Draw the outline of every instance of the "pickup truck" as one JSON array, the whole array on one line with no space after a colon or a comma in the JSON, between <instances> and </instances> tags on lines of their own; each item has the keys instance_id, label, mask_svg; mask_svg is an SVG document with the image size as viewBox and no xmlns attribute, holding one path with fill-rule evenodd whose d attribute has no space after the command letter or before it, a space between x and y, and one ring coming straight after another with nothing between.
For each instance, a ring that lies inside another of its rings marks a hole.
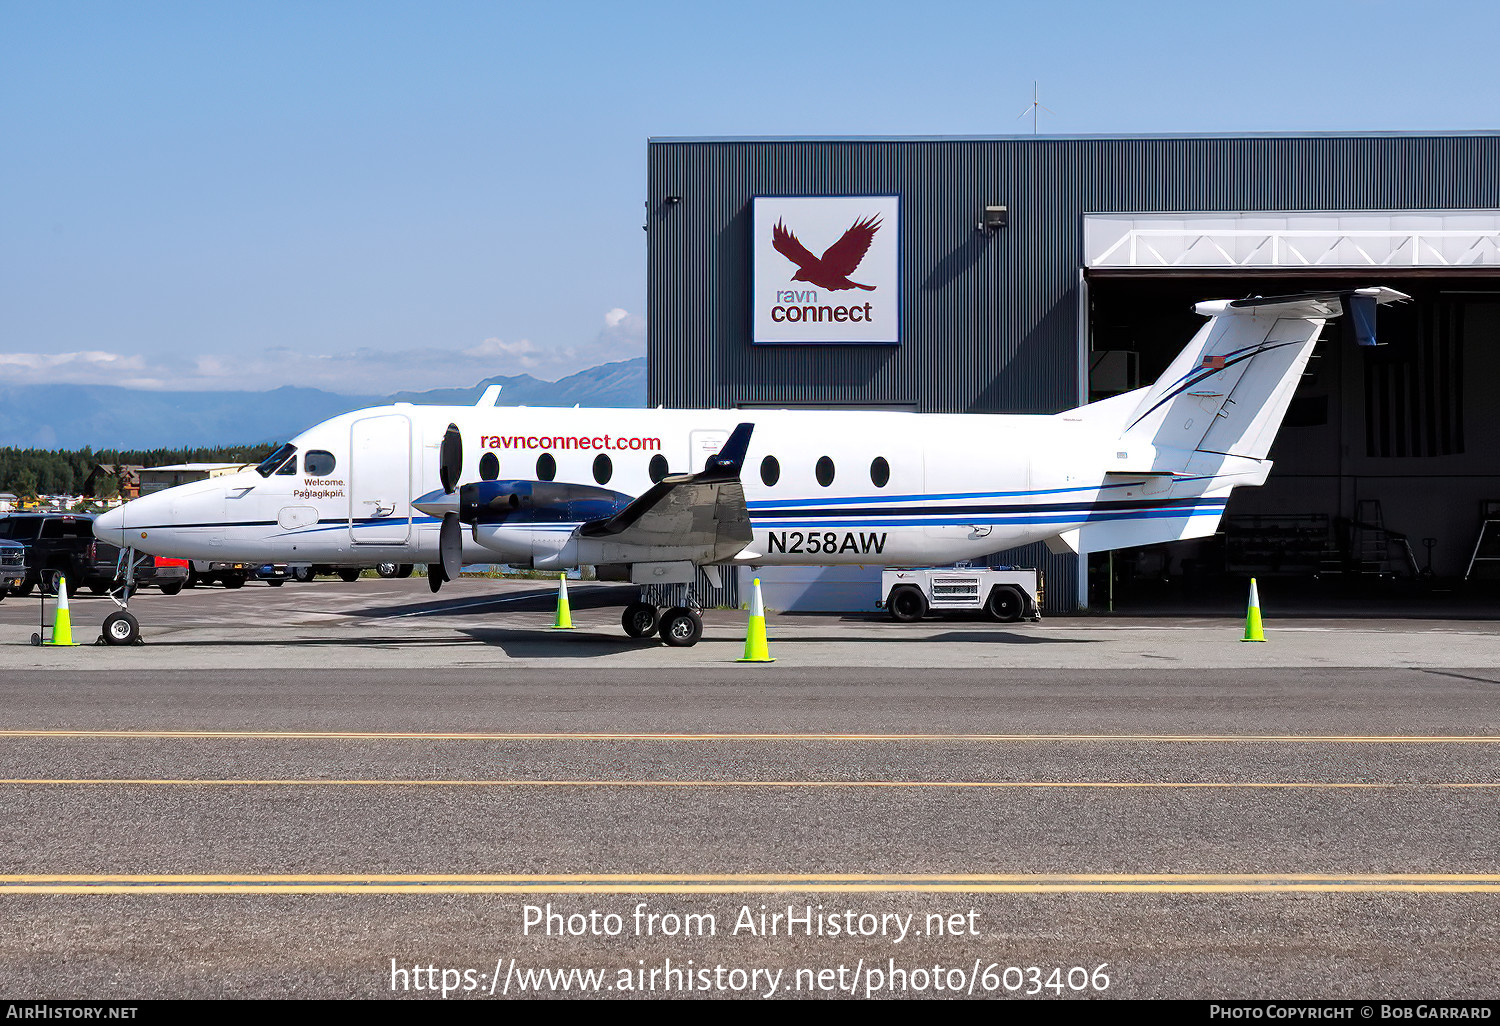
<instances>
[{"instance_id":1,"label":"pickup truck","mask_svg":"<svg viewBox=\"0 0 1500 1026\"><path fill-rule=\"evenodd\" d=\"M19 543L0 539L0 601L14 589L18 589L23 585L27 572L25 547Z\"/></svg>"},{"instance_id":2,"label":"pickup truck","mask_svg":"<svg viewBox=\"0 0 1500 1026\"><path fill-rule=\"evenodd\" d=\"M93 538L93 515L55 512L15 513L0 519L0 538L18 543L23 547L26 572L21 585L13 589L17 595L27 595L39 583L46 593L55 593L58 576L65 577L70 595L84 586L96 594L107 592L114 582L120 551L117 547ZM167 595L175 594L182 589L187 577L187 567L169 565L174 561L157 560L147 557L135 568L137 586L156 585Z\"/></svg>"}]
</instances>

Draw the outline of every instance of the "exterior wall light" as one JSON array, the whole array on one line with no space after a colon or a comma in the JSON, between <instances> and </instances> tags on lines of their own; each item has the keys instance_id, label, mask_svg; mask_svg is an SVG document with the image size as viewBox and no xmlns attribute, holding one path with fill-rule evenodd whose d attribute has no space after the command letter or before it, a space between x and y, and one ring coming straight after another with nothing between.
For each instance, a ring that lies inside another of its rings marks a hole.
<instances>
[{"instance_id":1,"label":"exterior wall light","mask_svg":"<svg viewBox=\"0 0 1500 1026\"><path fill-rule=\"evenodd\" d=\"M1008 207L1004 205L986 205L983 210L982 217L976 226L977 230L987 235L993 235L999 230L1005 228L1008 222Z\"/></svg>"}]
</instances>

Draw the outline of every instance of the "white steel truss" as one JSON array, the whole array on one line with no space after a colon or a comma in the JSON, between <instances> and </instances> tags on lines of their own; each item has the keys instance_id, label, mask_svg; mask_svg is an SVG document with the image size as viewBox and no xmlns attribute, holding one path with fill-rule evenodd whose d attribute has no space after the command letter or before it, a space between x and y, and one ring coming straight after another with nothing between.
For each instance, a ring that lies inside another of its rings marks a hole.
<instances>
[{"instance_id":1,"label":"white steel truss","mask_svg":"<svg viewBox=\"0 0 1500 1026\"><path fill-rule=\"evenodd\" d=\"M1088 267L1227 268L1500 267L1500 213L1489 211L1403 212L1390 214L1092 215L1085 216L1085 245Z\"/></svg>"}]
</instances>

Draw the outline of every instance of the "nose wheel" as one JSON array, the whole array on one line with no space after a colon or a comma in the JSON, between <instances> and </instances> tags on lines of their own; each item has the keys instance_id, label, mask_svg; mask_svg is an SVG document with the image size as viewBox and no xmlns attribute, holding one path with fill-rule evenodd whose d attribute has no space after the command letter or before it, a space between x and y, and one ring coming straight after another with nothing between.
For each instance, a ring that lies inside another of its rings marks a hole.
<instances>
[{"instance_id":1,"label":"nose wheel","mask_svg":"<svg viewBox=\"0 0 1500 1026\"><path fill-rule=\"evenodd\" d=\"M107 593L119 608L104 619L101 629L100 642L114 646L142 644L139 621L128 609L128 600L136 593L135 572L138 558L135 548L124 548L121 553L116 572L117 587Z\"/></svg>"},{"instance_id":2,"label":"nose wheel","mask_svg":"<svg viewBox=\"0 0 1500 1026\"><path fill-rule=\"evenodd\" d=\"M140 642L140 630L138 620L126 609L120 609L106 617L102 626L102 637L107 645L132 645Z\"/></svg>"}]
</instances>

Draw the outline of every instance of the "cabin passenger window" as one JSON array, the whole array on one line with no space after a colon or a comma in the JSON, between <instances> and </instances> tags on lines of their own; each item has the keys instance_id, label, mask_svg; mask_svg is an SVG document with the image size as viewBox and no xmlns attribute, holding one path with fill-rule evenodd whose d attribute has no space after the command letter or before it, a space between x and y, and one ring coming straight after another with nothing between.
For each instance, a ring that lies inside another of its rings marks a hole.
<instances>
[{"instance_id":1,"label":"cabin passenger window","mask_svg":"<svg viewBox=\"0 0 1500 1026\"><path fill-rule=\"evenodd\" d=\"M883 488L888 484L890 476L890 467L885 457L876 457L871 464L870 471L871 481L876 488Z\"/></svg>"},{"instance_id":2,"label":"cabin passenger window","mask_svg":"<svg viewBox=\"0 0 1500 1026\"><path fill-rule=\"evenodd\" d=\"M774 456L768 455L762 460L760 471L762 481L768 487L776 485L779 480L780 472L779 462Z\"/></svg>"},{"instance_id":3,"label":"cabin passenger window","mask_svg":"<svg viewBox=\"0 0 1500 1026\"><path fill-rule=\"evenodd\" d=\"M667 459L661 453L653 456L650 462L648 471L650 479L653 483L658 483L668 474L669 470Z\"/></svg>"},{"instance_id":4,"label":"cabin passenger window","mask_svg":"<svg viewBox=\"0 0 1500 1026\"><path fill-rule=\"evenodd\" d=\"M481 480L492 481L498 479L499 469L499 461L494 453L486 453L480 458L479 469Z\"/></svg>"},{"instance_id":5,"label":"cabin passenger window","mask_svg":"<svg viewBox=\"0 0 1500 1026\"><path fill-rule=\"evenodd\" d=\"M835 475L835 469L833 461L828 456L822 456L817 462L815 468L816 479L821 487L829 487L833 482Z\"/></svg>"},{"instance_id":6,"label":"cabin passenger window","mask_svg":"<svg viewBox=\"0 0 1500 1026\"><path fill-rule=\"evenodd\" d=\"M556 461L551 453L543 453L538 458L536 466L536 475L539 480L550 481L555 479L557 468Z\"/></svg>"},{"instance_id":7,"label":"cabin passenger window","mask_svg":"<svg viewBox=\"0 0 1500 1026\"><path fill-rule=\"evenodd\" d=\"M336 466L336 460L332 453L320 450L311 450L305 455L303 463L305 475L316 477L326 477L332 475Z\"/></svg>"},{"instance_id":8,"label":"cabin passenger window","mask_svg":"<svg viewBox=\"0 0 1500 1026\"><path fill-rule=\"evenodd\" d=\"M612 475L612 461L608 455L602 453L595 457L593 464L593 476L598 484L603 485L608 483Z\"/></svg>"}]
</instances>

